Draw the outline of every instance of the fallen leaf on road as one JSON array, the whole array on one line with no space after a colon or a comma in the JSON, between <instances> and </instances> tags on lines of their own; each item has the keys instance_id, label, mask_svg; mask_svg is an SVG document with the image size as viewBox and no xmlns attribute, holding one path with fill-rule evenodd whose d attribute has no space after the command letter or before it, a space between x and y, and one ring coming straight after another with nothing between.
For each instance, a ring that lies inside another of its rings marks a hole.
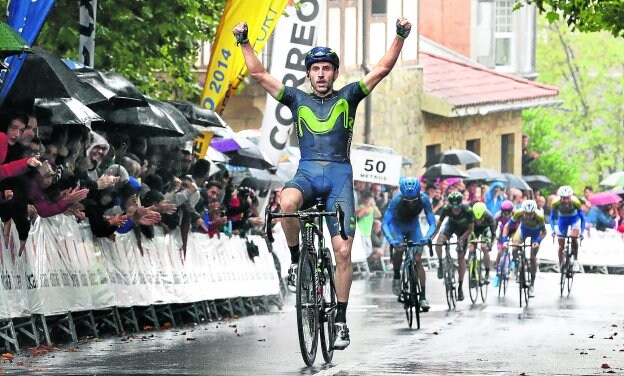
<instances>
[{"instance_id":1,"label":"fallen leaf on road","mask_svg":"<svg viewBox=\"0 0 624 376\"><path fill-rule=\"evenodd\" d=\"M154 326L147 325L143 327L143 330L148 331L154 330L155 329Z\"/></svg>"},{"instance_id":2,"label":"fallen leaf on road","mask_svg":"<svg viewBox=\"0 0 624 376\"><path fill-rule=\"evenodd\" d=\"M574 333L570 333L570 335L574 335Z\"/></svg>"},{"instance_id":3,"label":"fallen leaf on road","mask_svg":"<svg viewBox=\"0 0 624 376\"><path fill-rule=\"evenodd\" d=\"M613 340L613 336L608 337L604 338L604 339L608 339Z\"/></svg>"},{"instance_id":4,"label":"fallen leaf on road","mask_svg":"<svg viewBox=\"0 0 624 376\"><path fill-rule=\"evenodd\" d=\"M436 331L433 332L434 335L438 335L438 332Z\"/></svg>"},{"instance_id":5,"label":"fallen leaf on road","mask_svg":"<svg viewBox=\"0 0 624 376\"><path fill-rule=\"evenodd\" d=\"M618 334L616 331L613 335L613 336L617 336Z\"/></svg>"},{"instance_id":6,"label":"fallen leaf on road","mask_svg":"<svg viewBox=\"0 0 624 376\"><path fill-rule=\"evenodd\" d=\"M229 327L235 328L238 326L235 324L230 324Z\"/></svg>"},{"instance_id":7,"label":"fallen leaf on road","mask_svg":"<svg viewBox=\"0 0 624 376\"><path fill-rule=\"evenodd\" d=\"M588 337L590 338L594 338L594 335L593 334Z\"/></svg>"},{"instance_id":8,"label":"fallen leaf on road","mask_svg":"<svg viewBox=\"0 0 624 376\"><path fill-rule=\"evenodd\" d=\"M617 325L616 324L612 324L611 327L617 327Z\"/></svg>"},{"instance_id":9,"label":"fallen leaf on road","mask_svg":"<svg viewBox=\"0 0 624 376\"><path fill-rule=\"evenodd\" d=\"M267 340L265 339L258 339L259 342L264 342Z\"/></svg>"},{"instance_id":10,"label":"fallen leaf on road","mask_svg":"<svg viewBox=\"0 0 624 376\"><path fill-rule=\"evenodd\" d=\"M611 370L607 371L606 373L612 374L617 373L615 371Z\"/></svg>"},{"instance_id":11,"label":"fallen leaf on road","mask_svg":"<svg viewBox=\"0 0 624 376\"><path fill-rule=\"evenodd\" d=\"M16 362L16 366L24 366L24 362L22 361L18 362Z\"/></svg>"},{"instance_id":12,"label":"fallen leaf on road","mask_svg":"<svg viewBox=\"0 0 624 376\"><path fill-rule=\"evenodd\" d=\"M189 341L194 341L197 339L193 337L187 337L186 340Z\"/></svg>"},{"instance_id":13,"label":"fallen leaf on road","mask_svg":"<svg viewBox=\"0 0 624 376\"><path fill-rule=\"evenodd\" d=\"M70 348L66 351L71 352L77 352L77 349L75 348Z\"/></svg>"},{"instance_id":14,"label":"fallen leaf on road","mask_svg":"<svg viewBox=\"0 0 624 376\"><path fill-rule=\"evenodd\" d=\"M586 355L589 353L582 351L579 353L582 355Z\"/></svg>"},{"instance_id":15,"label":"fallen leaf on road","mask_svg":"<svg viewBox=\"0 0 624 376\"><path fill-rule=\"evenodd\" d=\"M185 335L188 333L185 331L183 332L181 332L180 335Z\"/></svg>"},{"instance_id":16,"label":"fallen leaf on road","mask_svg":"<svg viewBox=\"0 0 624 376\"><path fill-rule=\"evenodd\" d=\"M241 335L237 333L237 336L240 337Z\"/></svg>"},{"instance_id":17,"label":"fallen leaf on road","mask_svg":"<svg viewBox=\"0 0 624 376\"><path fill-rule=\"evenodd\" d=\"M603 369L609 369L610 367L607 363L603 363L601 367Z\"/></svg>"}]
</instances>

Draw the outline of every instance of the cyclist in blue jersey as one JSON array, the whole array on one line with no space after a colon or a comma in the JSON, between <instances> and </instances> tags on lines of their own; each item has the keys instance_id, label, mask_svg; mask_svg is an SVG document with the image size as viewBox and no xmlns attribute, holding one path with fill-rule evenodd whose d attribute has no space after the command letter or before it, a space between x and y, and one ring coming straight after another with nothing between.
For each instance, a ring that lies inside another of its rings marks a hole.
<instances>
[{"instance_id":1,"label":"cyclist in blue jersey","mask_svg":"<svg viewBox=\"0 0 624 376\"><path fill-rule=\"evenodd\" d=\"M233 32L242 50L249 73L271 96L290 109L298 138L301 155L299 166L294 178L286 183L281 195L281 212L292 212L314 205L317 198L324 198L329 209L339 202L345 213L345 228L349 239L343 240L339 235L336 220L329 216L328 225L336 262L336 283L337 304L335 349L345 349L350 343L349 333L346 323L346 311L352 279L351 250L356 221L354 208L353 175L349 155L353 127L357 105L389 74L396 62L411 28L411 23L402 16L396 23L396 36L389 49L373 69L358 82L351 83L339 90L334 90L333 85L339 73L339 58L332 49L325 47L314 47L305 56L305 70L311 85L311 94L295 88L286 86L276 78L270 75L259 60L249 42L246 23L242 22L234 27ZM295 218L283 218L282 223L290 251L292 264L289 273L289 288L293 291L296 279L296 270L299 257L299 221Z\"/></svg>"},{"instance_id":2,"label":"cyclist in blue jersey","mask_svg":"<svg viewBox=\"0 0 624 376\"><path fill-rule=\"evenodd\" d=\"M400 271L403 253L406 249L402 245L405 237L411 241L422 245L416 249L414 260L417 265L421 287L420 306L423 311L428 311L430 306L425 296L426 275L421 260L424 245L427 244L436 227L435 216L432 211L430 200L426 194L421 191L420 183L417 178L409 177L401 180L399 186L401 191L393 197L384 214L382 228L385 236L393 247L393 264L394 274L392 288L395 295L400 296L401 290ZM428 230L424 237L421 232L419 214L424 210L429 226Z\"/></svg>"},{"instance_id":3,"label":"cyclist in blue jersey","mask_svg":"<svg viewBox=\"0 0 624 376\"><path fill-rule=\"evenodd\" d=\"M581 202L573 193L571 186L561 186L558 191L558 196L551 205L550 219L550 223L552 231L552 236L558 236L559 252L558 250L559 266L563 264L564 239L568 235L576 237L581 236L585 229L586 218L584 213L581 208ZM580 265L578 262L578 240L574 237L571 242L571 247L574 258L573 269L576 272L580 272ZM557 227L555 229L555 217L558 213Z\"/></svg>"}]
</instances>

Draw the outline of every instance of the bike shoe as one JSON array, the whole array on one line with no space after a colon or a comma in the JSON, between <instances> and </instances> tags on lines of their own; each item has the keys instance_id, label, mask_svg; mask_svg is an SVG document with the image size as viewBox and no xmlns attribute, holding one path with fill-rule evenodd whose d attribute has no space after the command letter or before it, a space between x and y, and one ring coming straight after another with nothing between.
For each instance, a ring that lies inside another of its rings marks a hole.
<instances>
[{"instance_id":1,"label":"bike shoe","mask_svg":"<svg viewBox=\"0 0 624 376\"><path fill-rule=\"evenodd\" d=\"M437 273L437 277L438 279L442 279L443 277L443 267L441 263L438 267Z\"/></svg>"},{"instance_id":2,"label":"bike shoe","mask_svg":"<svg viewBox=\"0 0 624 376\"><path fill-rule=\"evenodd\" d=\"M421 300L420 298L419 304L422 312L428 312L430 309L430 305L428 301L424 298L422 298Z\"/></svg>"},{"instance_id":3,"label":"bike shoe","mask_svg":"<svg viewBox=\"0 0 624 376\"><path fill-rule=\"evenodd\" d=\"M493 281L493 287L498 287L500 282L500 278L497 274L497 277L496 275Z\"/></svg>"},{"instance_id":4,"label":"bike shoe","mask_svg":"<svg viewBox=\"0 0 624 376\"><path fill-rule=\"evenodd\" d=\"M464 296L463 291L460 287L457 292L457 301L462 301L464 300Z\"/></svg>"},{"instance_id":5,"label":"bike shoe","mask_svg":"<svg viewBox=\"0 0 624 376\"><path fill-rule=\"evenodd\" d=\"M581 265L576 259L573 263L573 268L572 268L574 273L580 273L582 269L581 266Z\"/></svg>"},{"instance_id":6,"label":"bike shoe","mask_svg":"<svg viewBox=\"0 0 624 376\"><path fill-rule=\"evenodd\" d=\"M400 296L402 291L401 280L399 279L393 279L392 284L392 291L396 296Z\"/></svg>"},{"instance_id":7,"label":"bike shoe","mask_svg":"<svg viewBox=\"0 0 624 376\"><path fill-rule=\"evenodd\" d=\"M294 263L289 267L288 274L287 287L290 292L295 293L296 291L297 274L298 270L298 264Z\"/></svg>"},{"instance_id":8,"label":"bike shoe","mask_svg":"<svg viewBox=\"0 0 624 376\"><path fill-rule=\"evenodd\" d=\"M348 347L350 343L349 330L346 323L335 323L336 338L332 347L336 350L343 350Z\"/></svg>"},{"instance_id":9,"label":"bike shoe","mask_svg":"<svg viewBox=\"0 0 624 376\"><path fill-rule=\"evenodd\" d=\"M529 297L531 298L535 297L534 288L533 284L532 286L531 284L529 287Z\"/></svg>"}]
</instances>

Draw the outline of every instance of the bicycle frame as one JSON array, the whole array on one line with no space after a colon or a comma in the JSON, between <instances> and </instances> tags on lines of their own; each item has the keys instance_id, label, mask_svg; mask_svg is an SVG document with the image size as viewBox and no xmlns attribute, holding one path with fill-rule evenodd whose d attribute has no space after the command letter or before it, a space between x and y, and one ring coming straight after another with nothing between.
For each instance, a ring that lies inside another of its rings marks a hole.
<instances>
[{"instance_id":1,"label":"bicycle frame","mask_svg":"<svg viewBox=\"0 0 624 376\"><path fill-rule=\"evenodd\" d=\"M525 306L529 307L528 306L529 300L529 295L528 291L531 280L532 275L531 274L530 265L528 265L526 255L526 248L532 249L532 242L527 244L525 239L523 244L511 244L508 246L518 249L518 261L516 267L518 272L518 276L520 300L519 301L520 307L522 307L522 301L524 296Z\"/></svg>"},{"instance_id":2,"label":"bicycle frame","mask_svg":"<svg viewBox=\"0 0 624 376\"><path fill-rule=\"evenodd\" d=\"M444 246L445 254L443 261L444 280L446 293L447 303L450 311L456 309L457 293L457 282L455 278L455 272L456 268L450 254L450 247L454 245L461 248L463 242L451 242L447 240L443 243L433 243L429 242L430 254L432 254L432 246Z\"/></svg>"},{"instance_id":3,"label":"bicycle frame","mask_svg":"<svg viewBox=\"0 0 624 376\"><path fill-rule=\"evenodd\" d=\"M402 244L396 247L392 247L393 251L396 251L396 248L404 248L402 256L403 261L401 271L402 291L401 295L403 302L409 328L412 328L413 314L415 310L417 322L417 329L420 329L420 314L421 308L420 306L421 288L418 272L418 267L416 262L414 253L417 251L413 248L424 246L410 240L405 236Z\"/></svg>"},{"instance_id":4,"label":"bicycle frame","mask_svg":"<svg viewBox=\"0 0 624 376\"><path fill-rule=\"evenodd\" d=\"M489 244L491 243L482 239L484 239L483 235L479 235L476 239L470 240L469 243L473 245L473 251L469 251L468 271L469 289L470 297L473 304L476 303L478 297L478 293L480 293L482 302L485 303L487 296L487 285L484 280L483 269L484 268L482 263L483 259L483 249L478 244Z\"/></svg>"},{"instance_id":5,"label":"bicycle frame","mask_svg":"<svg viewBox=\"0 0 624 376\"><path fill-rule=\"evenodd\" d=\"M581 238L581 242L583 237L577 236L566 235L568 236L558 236L559 239L564 238L564 255L563 263L560 267L560 296L563 297L563 293L565 289L567 281L567 296L569 296L571 292L574 277L572 257L573 256L572 249L572 240ZM580 247L581 243L580 241L577 247Z\"/></svg>"}]
</instances>

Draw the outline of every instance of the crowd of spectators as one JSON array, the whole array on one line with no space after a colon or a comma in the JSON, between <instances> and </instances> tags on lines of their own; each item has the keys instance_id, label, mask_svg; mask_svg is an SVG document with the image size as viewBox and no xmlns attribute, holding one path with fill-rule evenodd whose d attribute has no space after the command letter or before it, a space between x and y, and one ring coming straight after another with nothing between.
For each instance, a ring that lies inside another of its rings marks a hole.
<instances>
[{"instance_id":1,"label":"crowd of spectators","mask_svg":"<svg viewBox=\"0 0 624 376\"><path fill-rule=\"evenodd\" d=\"M87 219L94 236L114 240L117 235L133 232L142 252L141 239L153 237L157 227L165 234L180 227L184 254L189 231L205 234L210 237L237 234L243 235L262 226L262 221L258 216L258 198L254 189L248 186L234 186L228 169L219 169L211 174L211 162L203 159L195 160L191 152L175 142L165 144L151 144L147 138L117 133L97 133L84 126L38 126L36 116L24 113L8 111L0 114L0 212L3 223L3 239L7 245L13 224L19 236L21 254L24 249L31 225L38 216L44 218L62 214L74 217L78 222Z\"/></svg>"}]
</instances>

